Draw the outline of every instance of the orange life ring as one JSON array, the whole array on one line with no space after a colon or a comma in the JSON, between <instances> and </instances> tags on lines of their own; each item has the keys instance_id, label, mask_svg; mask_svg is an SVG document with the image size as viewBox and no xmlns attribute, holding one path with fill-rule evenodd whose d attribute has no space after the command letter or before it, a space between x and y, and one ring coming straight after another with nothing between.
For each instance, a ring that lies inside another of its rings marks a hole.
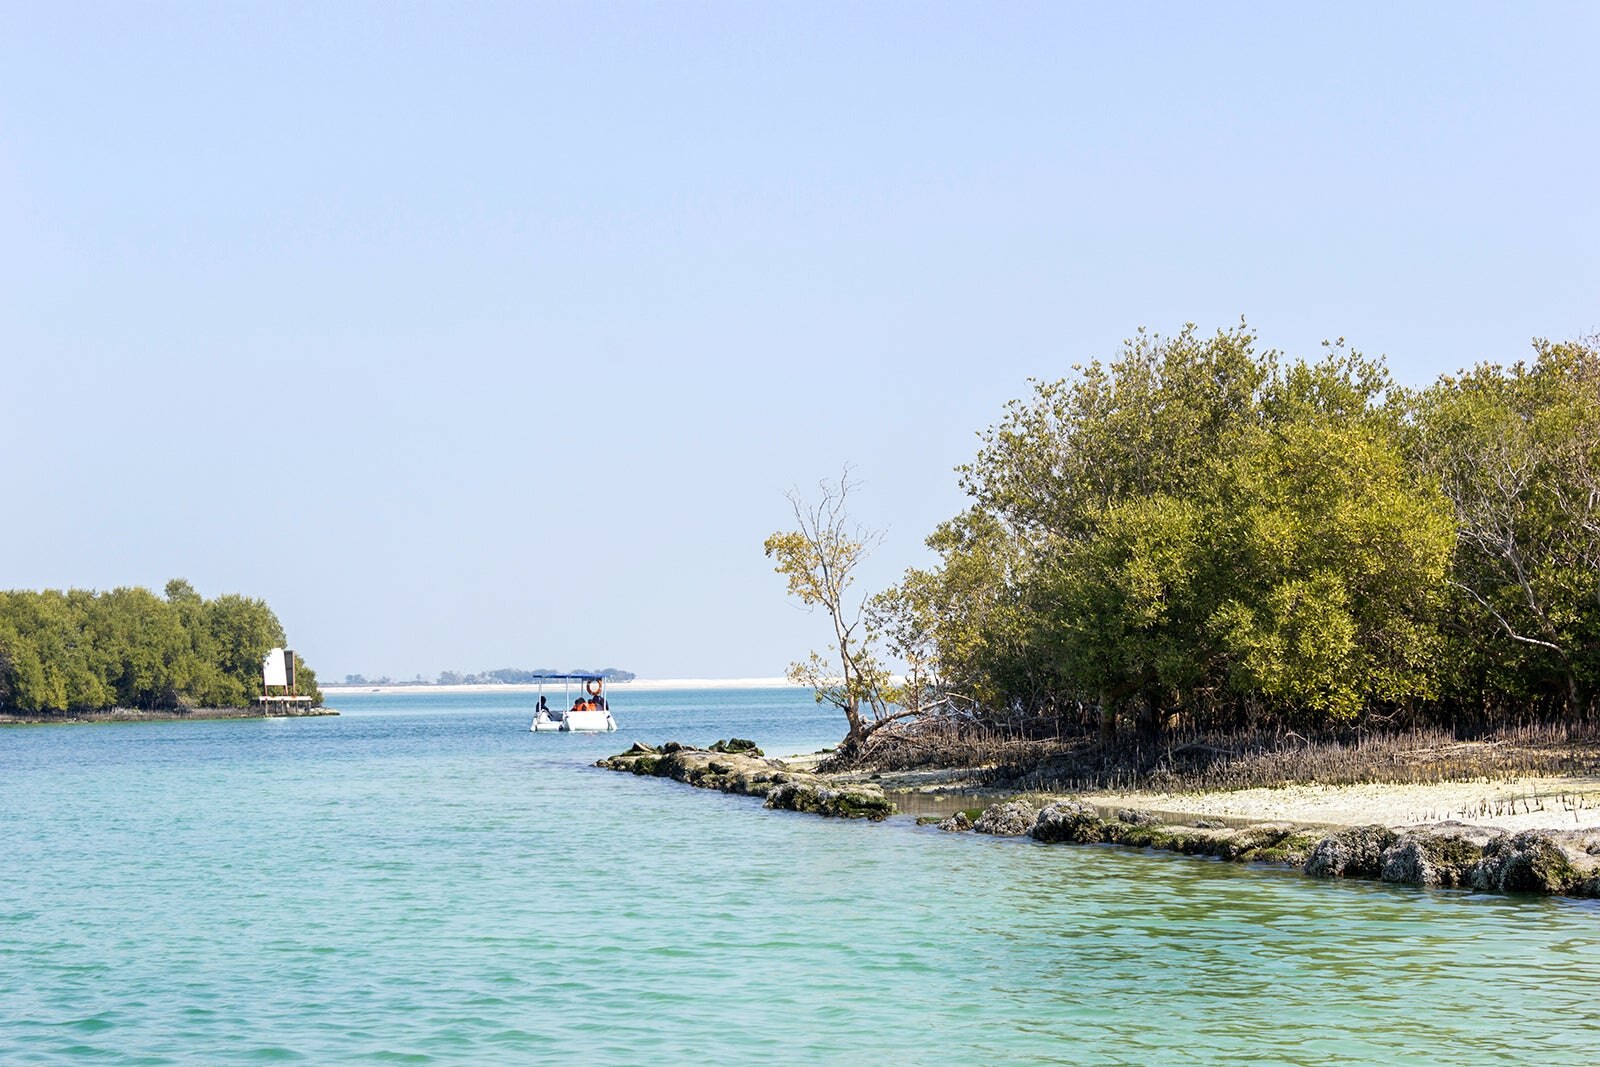
<instances>
[{"instance_id":1,"label":"orange life ring","mask_svg":"<svg viewBox=\"0 0 1600 1067\"><path fill-rule=\"evenodd\" d=\"M585 686L586 691L593 697L599 696L601 689L601 681L598 679L590 679Z\"/></svg>"}]
</instances>

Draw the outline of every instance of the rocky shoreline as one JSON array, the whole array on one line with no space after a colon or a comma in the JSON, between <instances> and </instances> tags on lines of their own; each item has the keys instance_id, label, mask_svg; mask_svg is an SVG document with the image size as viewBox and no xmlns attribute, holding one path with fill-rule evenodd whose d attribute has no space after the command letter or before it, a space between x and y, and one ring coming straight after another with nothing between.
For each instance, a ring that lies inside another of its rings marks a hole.
<instances>
[{"instance_id":1,"label":"rocky shoreline","mask_svg":"<svg viewBox=\"0 0 1600 1067\"><path fill-rule=\"evenodd\" d=\"M1111 814L1073 798L1026 797L1004 800L938 821L939 830L1028 838L1044 844L1108 844L1296 868L1313 877L1370 879L1415 886L1600 898L1600 830L1523 830L1513 833L1456 821L1405 827L1374 825L1335 827L1275 821L1239 826L1173 824L1150 812L1124 807ZM697 787L764 798L767 808L879 821L897 812L893 799L879 786L798 769L763 756L753 743L734 739L703 749L672 742L657 748L637 742L629 751L596 762L609 770L667 778Z\"/></svg>"},{"instance_id":2,"label":"rocky shoreline","mask_svg":"<svg viewBox=\"0 0 1600 1067\"><path fill-rule=\"evenodd\" d=\"M1108 819L1092 806L1070 799L1052 799L1037 809L1026 799L993 804L974 821L962 813L940 822L939 829L1027 837L1044 843L1113 844L1298 868L1312 877L1372 879L1421 887L1454 887L1495 892L1518 892L1600 898L1600 834L1594 831L1525 830L1512 834L1456 822L1395 829L1377 824L1344 828L1312 827L1285 822L1261 823L1241 828L1170 825L1150 813L1124 808Z\"/></svg>"},{"instance_id":3,"label":"rocky shoreline","mask_svg":"<svg viewBox=\"0 0 1600 1067\"><path fill-rule=\"evenodd\" d=\"M127 708L114 708L54 714L0 712L0 725L40 725L86 723L204 720L260 719L269 718L338 716L337 710L319 706L311 708L284 707L268 714L258 707L240 708L141 709Z\"/></svg>"},{"instance_id":4,"label":"rocky shoreline","mask_svg":"<svg viewBox=\"0 0 1600 1067\"><path fill-rule=\"evenodd\" d=\"M805 812L834 817L859 818L880 821L895 813L897 808L879 787L868 785L841 785L815 773L792 770L783 762L764 758L754 743L736 738L701 749L671 741L658 748L636 742L629 751L596 762L598 767L645 776L664 777L700 788L715 789L727 793L765 798L767 808Z\"/></svg>"}]
</instances>

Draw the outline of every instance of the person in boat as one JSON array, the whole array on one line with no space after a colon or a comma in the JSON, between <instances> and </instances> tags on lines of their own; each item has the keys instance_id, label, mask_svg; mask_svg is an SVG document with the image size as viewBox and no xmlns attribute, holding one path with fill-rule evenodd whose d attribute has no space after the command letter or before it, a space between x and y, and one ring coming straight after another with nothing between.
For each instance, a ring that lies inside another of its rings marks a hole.
<instances>
[{"instance_id":1,"label":"person in boat","mask_svg":"<svg viewBox=\"0 0 1600 1067\"><path fill-rule=\"evenodd\" d=\"M571 709L572 712L576 712L586 710L585 703L581 697L575 700Z\"/></svg>"},{"instance_id":2,"label":"person in boat","mask_svg":"<svg viewBox=\"0 0 1600 1067\"><path fill-rule=\"evenodd\" d=\"M536 713L548 714L550 709L549 709L546 697L541 694L539 698L538 704L536 709Z\"/></svg>"}]
</instances>

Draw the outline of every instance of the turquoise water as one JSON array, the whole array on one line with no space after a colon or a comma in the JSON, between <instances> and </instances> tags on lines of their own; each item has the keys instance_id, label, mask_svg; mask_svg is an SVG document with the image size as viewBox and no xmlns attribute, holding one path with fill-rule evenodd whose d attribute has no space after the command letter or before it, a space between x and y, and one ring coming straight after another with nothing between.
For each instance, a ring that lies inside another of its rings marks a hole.
<instances>
[{"instance_id":1,"label":"turquoise water","mask_svg":"<svg viewBox=\"0 0 1600 1067\"><path fill-rule=\"evenodd\" d=\"M339 697L340 719L38 727L0 732L0 1062L193 1063L643 1063L1130 1064L1239 1063L1594 1064L1600 1057L1600 912L1595 903L1495 897L1309 880L1287 872L1106 848L1051 847L920 829L906 818L875 825L764 811L757 801L592 769L592 761L633 741L753 736L771 751L815 749L839 732L805 695L787 691L655 693L619 689L612 706L624 730L601 738L526 732L532 700L519 694Z\"/></svg>"}]
</instances>

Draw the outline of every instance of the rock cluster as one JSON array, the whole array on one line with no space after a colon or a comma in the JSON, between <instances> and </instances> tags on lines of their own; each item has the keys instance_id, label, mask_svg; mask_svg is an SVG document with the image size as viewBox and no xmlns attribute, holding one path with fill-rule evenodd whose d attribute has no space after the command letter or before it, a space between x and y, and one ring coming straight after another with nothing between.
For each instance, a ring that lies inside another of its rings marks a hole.
<instances>
[{"instance_id":1,"label":"rock cluster","mask_svg":"<svg viewBox=\"0 0 1600 1067\"><path fill-rule=\"evenodd\" d=\"M1482 860L1487 845L1499 836L1493 832L1459 823L1445 823L1426 829L1413 830L1400 835L1382 850L1378 875L1384 881L1427 887L1470 887L1473 883L1473 871Z\"/></svg>"},{"instance_id":2,"label":"rock cluster","mask_svg":"<svg viewBox=\"0 0 1600 1067\"><path fill-rule=\"evenodd\" d=\"M895 812L895 806L876 786L860 785L837 786L816 775L789 771L780 762L764 759L752 742L735 739L718 742L706 750L672 741L658 748L637 741L627 752L597 761L597 766L642 775L668 778L693 786L765 798L765 807L845 818L862 818L879 822Z\"/></svg>"},{"instance_id":3,"label":"rock cluster","mask_svg":"<svg viewBox=\"0 0 1600 1067\"><path fill-rule=\"evenodd\" d=\"M1326 836L1316 844L1305 864L1305 872L1315 877L1337 877L1378 878L1381 868L1383 851L1395 843L1398 836L1395 832L1383 826L1374 825L1345 829Z\"/></svg>"},{"instance_id":4,"label":"rock cluster","mask_svg":"<svg viewBox=\"0 0 1600 1067\"><path fill-rule=\"evenodd\" d=\"M1063 801L1049 804L1039 812L1035 823L1027 832L1036 840L1047 843L1093 843L1103 840L1105 824L1093 807L1072 801Z\"/></svg>"},{"instance_id":5,"label":"rock cluster","mask_svg":"<svg viewBox=\"0 0 1600 1067\"><path fill-rule=\"evenodd\" d=\"M978 833L999 836L1020 836L1028 834L1036 821L1039 812L1030 804L1022 799L993 805L986 809L973 825L973 830Z\"/></svg>"},{"instance_id":6,"label":"rock cluster","mask_svg":"<svg viewBox=\"0 0 1600 1067\"><path fill-rule=\"evenodd\" d=\"M1263 823L1236 829L1218 826L1167 826L1151 814L1124 808L1108 819L1090 806L1070 800L1052 801L1039 810L1023 799L993 804L974 822L959 814L939 824L941 830L1030 837L1045 843L1111 843L1222 858L1296 866L1311 876L1374 879L1419 886L1600 897L1600 831L1524 831L1513 835L1455 823L1399 831L1378 825L1319 831L1286 823Z\"/></svg>"},{"instance_id":7,"label":"rock cluster","mask_svg":"<svg viewBox=\"0 0 1600 1067\"><path fill-rule=\"evenodd\" d=\"M1561 840L1549 833L1529 830L1510 836L1502 835L1489 842L1483 851L1483 858L1471 869L1472 888L1513 892L1565 893L1587 890L1593 896L1600 883L1594 864L1586 863L1581 871ZM1594 853L1586 851L1584 859L1592 857Z\"/></svg>"},{"instance_id":8,"label":"rock cluster","mask_svg":"<svg viewBox=\"0 0 1600 1067\"><path fill-rule=\"evenodd\" d=\"M764 756L763 751L751 740L736 738L716 741L709 747L708 751L721 753L740 754L758 757Z\"/></svg>"},{"instance_id":9,"label":"rock cluster","mask_svg":"<svg viewBox=\"0 0 1600 1067\"><path fill-rule=\"evenodd\" d=\"M968 830L1002 836L1027 836L1044 843L1108 843L1240 860L1304 864L1319 836L1287 823L1264 823L1238 830L1224 828L1165 825L1158 816L1132 809L1120 809L1112 818L1104 818L1096 808L1073 800L1055 800L1036 810L1026 799L993 804L974 821L959 813L939 824L939 829L950 831Z\"/></svg>"}]
</instances>

